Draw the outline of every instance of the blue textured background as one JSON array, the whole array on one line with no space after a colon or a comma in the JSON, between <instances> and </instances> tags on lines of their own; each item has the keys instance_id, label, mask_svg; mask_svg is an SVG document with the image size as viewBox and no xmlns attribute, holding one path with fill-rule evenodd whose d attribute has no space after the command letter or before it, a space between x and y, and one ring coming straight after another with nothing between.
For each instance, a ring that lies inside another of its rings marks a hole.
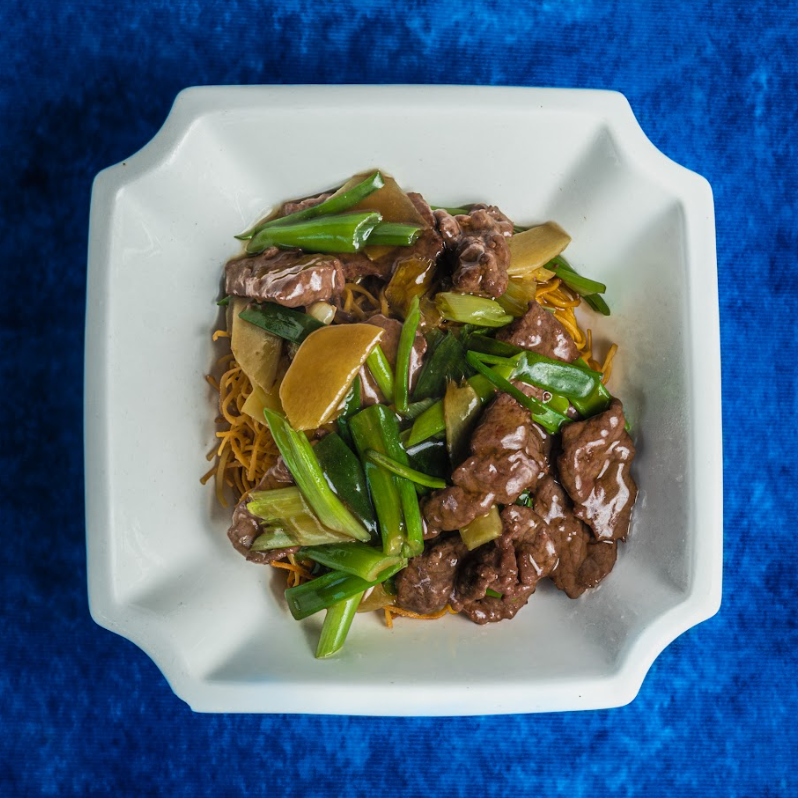
<instances>
[{"instance_id":1,"label":"blue textured background","mask_svg":"<svg viewBox=\"0 0 798 798\"><path fill-rule=\"evenodd\" d=\"M522 3L413 3L193 2L45 2L3 3L0 12L0 237L3 247L0 329L2 440L0 448L0 596L0 791L3 795L204 794L505 796L514 794L651 796L660 795L788 796L798 794L793 762L798 746L796 579L791 493L796 483L795 428L780 423L798 412L793 326L798 315L796 296L798 152L798 6L775 2L629 4L608 2ZM130 155L155 134L179 89L199 83L470 83L609 88L624 92L651 140L670 157L710 179L716 199L724 383L725 515L724 599L721 614L681 637L659 657L633 704L613 711L474 719L374 719L267 716L196 716L174 696L155 667L134 645L95 626L88 615L85 582L81 429L85 260L91 179L97 171Z\"/></svg>"}]
</instances>

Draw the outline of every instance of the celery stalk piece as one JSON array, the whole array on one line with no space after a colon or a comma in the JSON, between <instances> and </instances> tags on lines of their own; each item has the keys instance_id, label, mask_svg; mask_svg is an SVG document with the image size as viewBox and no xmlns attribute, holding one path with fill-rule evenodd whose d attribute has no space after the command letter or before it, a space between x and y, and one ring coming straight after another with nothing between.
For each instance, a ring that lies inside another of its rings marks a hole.
<instances>
[{"instance_id":1,"label":"celery stalk piece","mask_svg":"<svg viewBox=\"0 0 798 798\"><path fill-rule=\"evenodd\" d=\"M328 528L364 542L370 541L370 534L352 513L333 492L326 480L320 465L306 436L294 430L282 415L264 408L264 414L273 438L302 494L322 524Z\"/></svg>"}]
</instances>

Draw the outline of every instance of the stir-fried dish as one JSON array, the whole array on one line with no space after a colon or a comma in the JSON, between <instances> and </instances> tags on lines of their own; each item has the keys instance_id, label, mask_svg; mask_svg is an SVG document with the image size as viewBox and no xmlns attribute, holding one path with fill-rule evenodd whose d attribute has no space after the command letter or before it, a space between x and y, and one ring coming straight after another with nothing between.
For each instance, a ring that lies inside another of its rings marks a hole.
<instances>
[{"instance_id":1,"label":"stir-fried dish","mask_svg":"<svg viewBox=\"0 0 798 798\"><path fill-rule=\"evenodd\" d=\"M340 650L357 611L383 610L389 627L395 615L434 620L451 611L480 624L514 618L545 577L573 600L598 584L615 565L618 542L626 538L637 490L630 471L635 452L621 402L607 388L616 345L600 360L574 312L579 306L608 316L604 285L579 274L562 256L571 239L555 222L520 229L495 206L431 207L419 193L405 193L393 179L376 172L355 176L338 190L288 203L242 235L246 252L225 265L226 327L213 336L230 340L230 349L209 381L219 392L219 443L208 457L216 460L204 480L214 478L219 502L236 499L228 535L234 547L252 563L267 564L287 571L286 604L296 620L326 610L317 656L328 657Z\"/></svg>"}]
</instances>

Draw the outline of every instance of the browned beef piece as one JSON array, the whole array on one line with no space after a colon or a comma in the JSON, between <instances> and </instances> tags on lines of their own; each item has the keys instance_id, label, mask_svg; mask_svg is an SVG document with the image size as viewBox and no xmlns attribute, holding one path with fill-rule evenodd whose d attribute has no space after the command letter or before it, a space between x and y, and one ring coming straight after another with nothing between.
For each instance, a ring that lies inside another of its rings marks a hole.
<instances>
[{"instance_id":1,"label":"browned beef piece","mask_svg":"<svg viewBox=\"0 0 798 798\"><path fill-rule=\"evenodd\" d=\"M533 301L525 314L497 333L496 339L554 358L570 363L579 358L579 351L567 330L552 314L544 310L538 302Z\"/></svg>"},{"instance_id":2,"label":"browned beef piece","mask_svg":"<svg viewBox=\"0 0 798 798\"><path fill-rule=\"evenodd\" d=\"M298 200L288 201L283 204L277 216L282 217L287 216L294 213L317 205L329 198L335 192L324 192L324 193Z\"/></svg>"},{"instance_id":3,"label":"browned beef piece","mask_svg":"<svg viewBox=\"0 0 798 798\"><path fill-rule=\"evenodd\" d=\"M552 477L547 476L538 484L535 494L534 510L548 524L558 559L557 564L551 574L551 578L557 588L563 591L572 599L576 599L586 590L596 586L611 570L615 563L617 555L617 544L613 541L596 541L587 526L574 516L570 500L562 488Z\"/></svg>"},{"instance_id":4,"label":"browned beef piece","mask_svg":"<svg viewBox=\"0 0 798 798\"><path fill-rule=\"evenodd\" d=\"M271 248L257 256L240 258L229 261L225 266L226 289L227 294L251 298L260 301L270 301L289 307L305 306L317 301L326 301L338 297L343 290L344 282L340 259L332 255L308 254L298 251L281 251Z\"/></svg>"},{"instance_id":5,"label":"browned beef piece","mask_svg":"<svg viewBox=\"0 0 798 798\"><path fill-rule=\"evenodd\" d=\"M246 497L235 506L230 527L228 531L228 537L236 550L246 557L248 561L263 564L282 559L298 550L298 546L261 552L250 552L253 541L261 534L260 521L249 512L246 505L250 498ZM267 472L255 488L255 491L275 489L288 486L293 484L293 479L281 456Z\"/></svg>"},{"instance_id":6,"label":"browned beef piece","mask_svg":"<svg viewBox=\"0 0 798 798\"><path fill-rule=\"evenodd\" d=\"M458 533L444 538L439 538L426 544L424 553L410 559L406 568L398 573L395 581L398 606L421 614L434 613L444 608L450 599L454 586L457 568L460 561L468 552Z\"/></svg>"},{"instance_id":7,"label":"browned beef piece","mask_svg":"<svg viewBox=\"0 0 798 798\"><path fill-rule=\"evenodd\" d=\"M388 281L392 273L394 262L392 258L387 256L373 260L363 253L343 253L338 256L342 264L344 282L358 282L362 279L369 276L375 276L382 280Z\"/></svg>"},{"instance_id":8,"label":"browned beef piece","mask_svg":"<svg viewBox=\"0 0 798 798\"><path fill-rule=\"evenodd\" d=\"M461 214L453 217L444 210L438 210L434 214L441 237L452 254L454 260L452 279L454 290L462 292L497 297L506 291L508 280L507 269L509 265L510 255L507 239L512 234L513 226L509 219L494 206L474 205L468 214Z\"/></svg>"},{"instance_id":9,"label":"browned beef piece","mask_svg":"<svg viewBox=\"0 0 798 798\"><path fill-rule=\"evenodd\" d=\"M608 410L587 420L570 424L563 428L562 441L562 452L558 459L560 480L574 503L574 515L589 525L599 540L624 540L629 528L632 509L637 495L637 487L630 473L630 467L635 455L634 444L626 431L622 403L617 399L613 399Z\"/></svg>"},{"instance_id":10,"label":"browned beef piece","mask_svg":"<svg viewBox=\"0 0 798 798\"><path fill-rule=\"evenodd\" d=\"M503 533L501 537L476 549L465 558L458 574L452 604L454 609L461 611L476 623L483 624L513 618L521 607L525 605L541 579L549 575L558 560L546 523L529 508L510 505L502 511ZM487 596L487 589L500 593L501 597Z\"/></svg>"},{"instance_id":11,"label":"browned beef piece","mask_svg":"<svg viewBox=\"0 0 798 798\"><path fill-rule=\"evenodd\" d=\"M470 492L489 492L493 494L496 502L502 504L511 504L526 488L535 484L550 469L547 457L549 437L543 429L533 422L528 411L509 395L502 393L495 399L484 413L472 436L471 445L472 455L453 472L452 482Z\"/></svg>"},{"instance_id":12,"label":"browned beef piece","mask_svg":"<svg viewBox=\"0 0 798 798\"><path fill-rule=\"evenodd\" d=\"M451 530L458 530L478 517L487 513L496 501L493 493L470 493L457 486L452 486L435 492L424 501L422 511L432 537L432 531Z\"/></svg>"},{"instance_id":13,"label":"browned beef piece","mask_svg":"<svg viewBox=\"0 0 798 798\"><path fill-rule=\"evenodd\" d=\"M403 262L410 259L434 262L439 258L443 251L444 245L443 239L438 230L433 213L428 204L420 194L411 191L408 196L418 212L427 225L413 245L408 248L400 248L395 258L397 267Z\"/></svg>"},{"instance_id":14,"label":"browned beef piece","mask_svg":"<svg viewBox=\"0 0 798 798\"><path fill-rule=\"evenodd\" d=\"M509 395L501 393L483 413L471 439L471 456L452 473L453 486L436 492L425 502L423 510L428 523L434 528L446 530L458 529L486 512L493 503L510 504L527 488L533 485L549 471L548 457L550 438L542 428L533 422L528 411Z\"/></svg>"}]
</instances>

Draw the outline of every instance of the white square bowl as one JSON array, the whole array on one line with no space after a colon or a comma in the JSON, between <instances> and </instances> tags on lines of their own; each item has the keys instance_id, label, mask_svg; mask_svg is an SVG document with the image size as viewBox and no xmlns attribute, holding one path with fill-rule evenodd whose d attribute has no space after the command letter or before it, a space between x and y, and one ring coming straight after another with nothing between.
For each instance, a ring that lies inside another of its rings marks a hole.
<instances>
[{"instance_id":1,"label":"white square bowl","mask_svg":"<svg viewBox=\"0 0 798 798\"><path fill-rule=\"evenodd\" d=\"M87 540L90 608L97 623L132 640L152 657L178 695L197 711L421 715L471 715L612 707L632 701L654 659L676 636L717 612L721 597L722 521L721 396L713 202L708 182L669 160L645 138L625 98L613 92L514 88L285 86L192 88L179 95L163 128L140 153L98 175L93 188L89 250L85 404ZM246 563L225 538L230 515L215 507L211 490L198 482L214 439L214 394L202 380L216 358L209 336L216 322L222 264L239 249L232 236L284 199L313 193L377 166L439 205L489 200L522 225L556 219L574 238L567 254L577 268L606 283L613 316L589 320L600 338L620 343L611 387L624 401L638 449L635 472L640 491L631 533L613 572L600 587L573 602L546 583L514 621L480 627L454 616L430 624L399 619L389 632L374 615L358 616L340 657L318 662L313 655L320 619L293 622L281 598L282 578L271 569Z\"/></svg>"}]
</instances>

